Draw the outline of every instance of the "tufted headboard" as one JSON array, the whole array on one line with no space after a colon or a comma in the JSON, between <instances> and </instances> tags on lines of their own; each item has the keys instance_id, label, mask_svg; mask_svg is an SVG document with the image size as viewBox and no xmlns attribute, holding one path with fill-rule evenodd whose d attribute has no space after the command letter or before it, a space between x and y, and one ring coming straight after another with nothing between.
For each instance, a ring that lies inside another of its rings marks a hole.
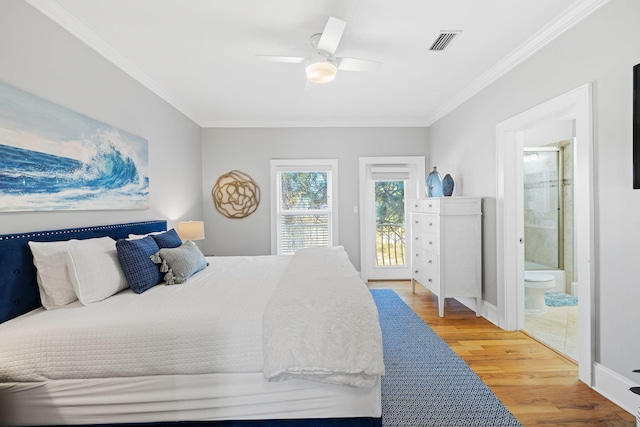
<instances>
[{"instance_id":1,"label":"tufted headboard","mask_svg":"<svg viewBox=\"0 0 640 427\"><path fill-rule=\"evenodd\" d=\"M130 234L144 234L155 231L166 231L167 223L164 219L151 221L119 224L34 232L4 235L0 235L0 323L18 316L41 306L36 277L36 270L34 265L31 251L28 245L28 241L58 241L74 239L84 239L108 236L115 239L126 238Z\"/></svg>"}]
</instances>

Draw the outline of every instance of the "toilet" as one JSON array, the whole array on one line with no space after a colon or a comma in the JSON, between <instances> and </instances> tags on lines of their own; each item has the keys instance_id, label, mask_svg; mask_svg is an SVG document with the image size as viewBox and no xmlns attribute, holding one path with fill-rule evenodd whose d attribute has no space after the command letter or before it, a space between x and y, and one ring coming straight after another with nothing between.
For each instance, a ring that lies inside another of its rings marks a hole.
<instances>
[{"instance_id":1,"label":"toilet","mask_svg":"<svg viewBox=\"0 0 640 427\"><path fill-rule=\"evenodd\" d=\"M544 296L546 291L555 287L555 280L553 275L546 273L540 273L525 271L525 313L529 314L536 313L543 313L547 311Z\"/></svg>"}]
</instances>

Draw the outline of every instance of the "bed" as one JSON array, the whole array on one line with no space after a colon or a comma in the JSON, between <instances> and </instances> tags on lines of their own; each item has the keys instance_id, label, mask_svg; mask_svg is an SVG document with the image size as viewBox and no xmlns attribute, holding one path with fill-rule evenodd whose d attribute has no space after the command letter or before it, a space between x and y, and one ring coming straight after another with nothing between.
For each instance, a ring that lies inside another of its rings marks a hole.
<instances>
[{"instance_id":1,"label":"bed","mask_svg":"<svg viewBox=\"0 0 640 427\"><path fill-rule=\"evenodd\" d=\"M189 422L208 425L294 426L311 425L350 426L381 426L381 377L384 373L381 335L375 303L341 247L301 249L293 256L204 257L192 242L176 243L164 220L141 222L0 236L0 411L9 425L62 425L143 424L160 425ZM73 292L43 290L50 269L60 276L60 263L61 259L70 279ZM146 288L140 286L141 270L151 270L145 258L151 258L162 282ZM123 248L144 247L149 241L158 245L154 256L130 256Z\"/></svg>"}]
</instances>

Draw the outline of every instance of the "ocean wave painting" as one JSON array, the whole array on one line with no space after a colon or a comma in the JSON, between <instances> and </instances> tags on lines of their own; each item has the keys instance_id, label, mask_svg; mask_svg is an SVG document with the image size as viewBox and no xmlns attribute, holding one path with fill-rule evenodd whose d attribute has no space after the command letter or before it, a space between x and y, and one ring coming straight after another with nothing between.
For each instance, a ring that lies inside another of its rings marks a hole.
<instances>
[{"instance_id":1,"label":"ocean wave painting","mask_svg":"<svg viewBox=\"0 0 640 427\"><path fill-rule=\"evenodd\" d=\"M147 209L149 205L148 142L144 139L0 82L0 212L59 210Z\"/></svg>"}]
</instances>

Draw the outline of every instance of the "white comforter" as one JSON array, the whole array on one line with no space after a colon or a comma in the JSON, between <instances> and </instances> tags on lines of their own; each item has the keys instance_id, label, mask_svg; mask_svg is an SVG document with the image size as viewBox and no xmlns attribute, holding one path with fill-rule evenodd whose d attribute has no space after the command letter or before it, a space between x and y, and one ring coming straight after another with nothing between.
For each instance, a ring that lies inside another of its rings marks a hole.
<instances>
[{"instance_id":1,"label":"white comforter","mask_svg":"<svg viewBox=\"0 0 640 427\"><path fill-rule=\"evenodd\" d=\"M179 285L158 285L139 295L125 290L103 301L84 306L77 302L51 310L38 309L0 325L0 382L19 382L67 379L127 377L158 375L250 372L261 373L263 363L262 340L262 313L288 262L290 257L258 256L254 257L210 257L208 267Z\"/></svg>"},{"instance_id":2,"label":"white comforter","mask_svg":"<svg viewBox=\"0 0 640 427\"><path fill-rule=\"evenodd\" d=\"M95 378L140 377L156 375L186 375L216 373L261 373L273 381L296 377L341 384L369 386L384 372L381 338L376 308L368 289L360 280L342 248L328 248L324 250L306 250L295 256L210 257L208 267L180 285L159 285L139 295L125 290L103 301L84 306L77 302L51 310L38 309L0 325L0 383ZM329 268L310 257L317 252L329 263ZM331 333L323 336L326 327Z\"/></svg>"},{"instance_id":3,"label":"white comforter","mask_svg":"<svg viewBox=\"0 0 640 427\"><path fill-rule=\"evenodd\" d=\"M293 378L302 378L315 381L361 387L372 387L379 376L384 374L382 339L377 309L372 297L366 286L361 280L342 247L300 249L292 258L265 309L263 321L264 375L269 381L277 381Z\"/></svg>"}]
</instances>

